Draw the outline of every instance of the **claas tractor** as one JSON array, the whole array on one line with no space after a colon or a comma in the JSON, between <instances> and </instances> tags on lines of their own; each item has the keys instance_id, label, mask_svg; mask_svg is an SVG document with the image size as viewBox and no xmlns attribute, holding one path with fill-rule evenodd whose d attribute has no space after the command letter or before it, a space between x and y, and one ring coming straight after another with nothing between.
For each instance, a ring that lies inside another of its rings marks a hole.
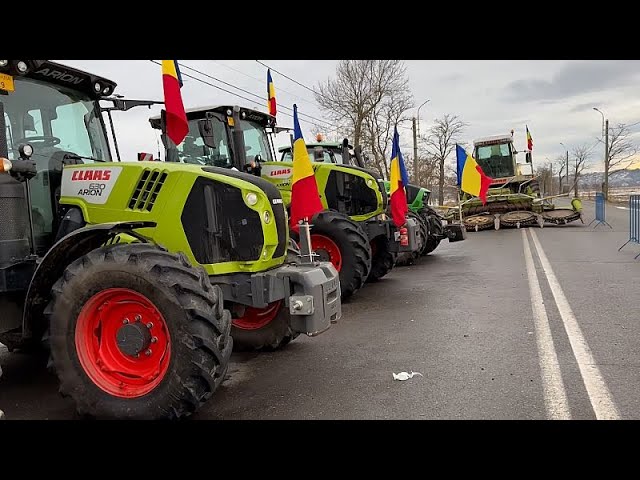
<instances>
[{"instance_id":1,"label":"claas tractor","mask_svg":"<svg viewBox=\"0 0 640 480\"><path fill-rule=\"evenodd\" d=\"M323 204L326 209L313 223L320 226L311 238L320 254L332 259L344 259L349 257L352 246L340 239L341 222L353 229L359 227L372 252L372 266L367 281L376 281L388 273L397 262L398 257L415 254L423 249L426 240L422 223L418 217L409 213L406 227L410 240L405 246L399 238L402 228L398 228L391 219L388 194L385 189L383 177L376 171L367 167L367 158L359 146L353 147L346 138L341 142L325 142L320 135L317 142L306 144L313 166ZM278 148L280 155L278 162L263 164L263 177L269 179L281 189L284 198L290 197L290 174L287 170L292 164L292 144ZM353 270L344 263L341 270L341 281L348 282Z\"/></svg>"},{"instance_id":2,"label":"claas tractor","mask_svg":"<svg viewBox=\"0 0 640 480\"><path fill-rule=\"evenodd\" d=\"M338 273L330 263L288 263L287 218L280 193L268 182L248 174L212 166L116 161L112 158L103 112L130 108L126 101L111 96L117 84L96 75L46 60L0 60L0 205L4 213L0 233L0 341L11 350L29 351L44 345L49 349L50 362L60 381L60 392L74 399L79 413L101 418L170 419L192 414L210 398L225 377L235 340L255 348L278 348L300 333L316 336L341 317ZM232 317L245 319L247 335L232 337ZM115 107L101 107L105 100Z\"/></svg>"},{"instance_id":3,"label":"claas tractor","mask_svg":"<svg viewBox=\"0 0 640 480\"><path fill-rule=\"evenodd\" d=\"M453 217L461 211L465 227L469 232L494 228L531 226L537 224L543 227L544 223L565 224L581 218L581 204L579 199L575 198L571 200L571 208L556 208L550 200L541 196L539 184L533 172L531 151L525 150L525 163L517 163L518 152L514 146L513 131L511 134L490 136L474 140L473 157L486 175L492 179L487 195L487 204L483 205L482 200L462 191L459 212L451 211L449 216Z\"/></svg>"},{"instance_id":4,"label":"claas tractor","mask_svg":"<svg viewBox=\"0 0 640 480\"><path fill-rule=\"evenodd\" d=\"M384 214L388 201L381 181L365 169L352 166L313 162L314 171L324 210L312 218L311 248L321 260L331 262L339 273L342 300L347 299L362 287L365 282L379 280L392 269L398 252L418 248L417 224L410 219L404 234ZM203 165L214 165L246 171L258 176L280 191L286 208L291 200L292 160L277 161L274 156L273 133L286 130L276 126L275 117L252 109L228 106L193 108L187 111L191 132L181 144L166 149L166 160ZM209 125L216 140L212 141L205 132L198 129L198 124ZM162 118L157 116L149 120L155 129L162 129ZM233 160L240 157L244 165L238 166ZM297 239L297 233L292 231L291 236Z\"/></svg>"}]
</instances>

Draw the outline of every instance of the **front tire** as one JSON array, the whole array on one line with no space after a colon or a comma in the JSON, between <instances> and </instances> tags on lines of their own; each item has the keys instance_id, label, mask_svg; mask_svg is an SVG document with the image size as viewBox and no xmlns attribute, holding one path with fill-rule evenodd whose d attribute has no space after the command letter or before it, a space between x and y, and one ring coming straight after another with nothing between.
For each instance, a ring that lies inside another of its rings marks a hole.
<instances>
[{"instance_id":1,"label":"front tire","mask_svg":"<svg viewBox=\"0 0 640 480\"><path fill-rule=\"evenodd\" d=\"M134 419L174 419L192 414L208 400L223 380L226 373L233 344L230 334L231 322L230 313L224 310L222 293L219 287L211 285L205 270L192 266L184 255L171 253L150 244L127 244L102 247L90 252L71 263L52 289L52 300L45 311L50 323L51 360L60 381L60 392L73 398L80 414L103 418Z\"/></svg>"},{"instance_id":2,"label":"front tire","mask_svg":"<svg viewBox=\"0 0 640 480\"><path fill-rule=\"evenodd\" d=\"M427 255L436 249L441 240L440 236L444 234L444 229L441 218L433 210L424 207L419 213L424 222L427 227L427 235L425 245L425 247L422 252L422 255Z\"/></svg>"},{"instance_id":3,"label":"front tire","mask_svg":"<svg viewBox=\"0 0 640 480\"><path fill-rule=\"evenodd\" d=\"M393 268L398 256L389 250L389 240L385 235L380 235L372 240L370 243L373 256L372 259L372 267L366 282L376 282L389 273Z\"/></svg>"},{"instance_id":4,"label":"front tire","mask_svg":"<svg viewBox=\"0 0 640 480\"><path fill-rule=\"evenodd\" d=\"M269 305L262 309L235 304L231 305L232 319L231 336L234 338L234 351L273 351L283 348L298 336L299 332L293 332L290 326L290 314L288 308L284 305L284 301L280 300ZM300 249L295 241L290 239L287 251L287 263L296 263L299 259Z\"/></svg>"}]
</instances>

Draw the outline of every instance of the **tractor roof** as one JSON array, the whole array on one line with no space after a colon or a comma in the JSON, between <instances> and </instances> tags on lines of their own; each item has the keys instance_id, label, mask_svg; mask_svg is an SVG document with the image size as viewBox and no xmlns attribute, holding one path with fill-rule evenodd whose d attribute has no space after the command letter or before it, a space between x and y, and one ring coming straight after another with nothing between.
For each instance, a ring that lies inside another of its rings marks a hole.
<instances>
[{"instance_id":1,"label":"tractor roof","mask_svg":"<svg viewBox=\"0 0 640 480\"><path fill-rule=\"evenodd\" d=\"M307 148L324 147L334 149L332 148L341 149L342 147L342 142L321 142L309 143L305 142ZM277 148L279 152L284 152L290 150L292 146L288 145ZM351 149L353 148L350 144L349 147Z\"/></svg>"},{"instance_id":2,"label":"tractor roof","mask_svg":"<svg viewBox=\"0 0 640 480\"><path fill-rule=\"evenodd\" d=\"M186 115L188 120L192 120L204 118L205 114L209 112L213 112L231 116L234 106L230 105L215 105L211 106L206 106L190 108L185 109ZM255 121L265 126L273 126L275 123L275 117L263 112L244 107L240 107L240 116L245 119ZM153 128L160 129L161 127L160 122L161 118L160 114L150 118L149 120Z\"/></svg>"},{"instance_id":3,"label":"tractor roof","mask_svg":"<svg viewBox=\"0 0 640 480\"><path fill-rule=\"evenodd\" d=\"M489 145L503 143L507 142L508 143L513 143L513 137L509 134L504 135L496 135L479 138L474 140L474 146L485 145Z\"/></svg>"},{"instance_id":4,"label":"tractor roof","mask_svg":"<svg viewBox=\"0 0 640 480\"><path fill-rule=\"evenodd\" d=\"M114 82L98 75L52 61L48 60L22 60L27 64L28 70L24 74L17 70L17 65L20 60L10 60L7 66L0 68L0 73L8 73L12 75L36 79L45 82L59 85L79 91L83 92L94 98L102 98L112 94L117 84Z\"/></svg>"}]
</instances>

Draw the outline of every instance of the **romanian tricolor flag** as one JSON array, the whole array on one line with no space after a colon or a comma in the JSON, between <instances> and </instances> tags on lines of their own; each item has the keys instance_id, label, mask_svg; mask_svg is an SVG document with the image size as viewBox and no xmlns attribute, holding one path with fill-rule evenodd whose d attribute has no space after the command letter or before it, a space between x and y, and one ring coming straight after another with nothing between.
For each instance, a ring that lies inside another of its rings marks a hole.
<instances>
[{"instance_id":1,"label":"romanian tricolor flag","mask_svg":"<svg viewBox=\"0 0 640 480\"><path fill-rule=\"evenodd\" d=\"M324 209L321 202L312 164L302 134L298 118L297 109L297 105L293 104L294 128L293 159L292 174L290 214L290 226L293 231L298 231L298 221L305 219L311 219L312 216Z\"/></svg>"},{"instance_id":2,"label":"romanian tricolor flag","mask_svg":"<svg viewBox=\"0 0 640 480\"><path fill-rule=\"evenodd\" d=\"M399 143L399 134L395 126L392 147L390 170L390 202L392 217L394 222L397 227L403 226L406 222L406 216L408 212L407 198L405 188L409 182L408 175L405 166Z\"/></svg>"},{"instance_id":3,"label":"romanian tricolor flag","mask_svg":"<svg viewBox=\"0 0 640 480\"><path fill-rule=\"evenodd\" d=\"M532 151L533 145L533 141L530 133L528 129L528 126L526 126L527 145L528 150L531 151Z\"/></svg>"},{"instance_id":4,"label":"romanian tricolor flag","mask_svg":"<svg viewBox=\"0 0 640 480\"><path fill-rule=\"evenodd\" d=\"M477 163L473 157L467 153L463 147L456 145L457 165L457 183L460 187L462 191L480 198L485 205L486 203L486 195L492 179L484 174L483 170Z\"/></svg>"},{"instance_id":5,"label":"romanian tricolor flag","mask_svg":"<svg viewBox=\"0 0 640 480\"><path fill-rule=\"evenodd\" d=\"M275 91L273 81L271 76L270 69L268 69L267 74L267 94L268 100L267 107L268 105L269 114L275 117L277 112L276 104Z\"/></svg>"},{"instance_id":6,"label":"romanian tricolor flag","mask_svg":"<svg viewBox=\"0 0 640 480\"><path fill-rule=\"evenodd\" d=\"M177 60L162 60L162 74L166 115L166 132L170 139L178 146L183 141L189 130L185 111L180 90L183 84Z\"/></svg>"}]
</instances>

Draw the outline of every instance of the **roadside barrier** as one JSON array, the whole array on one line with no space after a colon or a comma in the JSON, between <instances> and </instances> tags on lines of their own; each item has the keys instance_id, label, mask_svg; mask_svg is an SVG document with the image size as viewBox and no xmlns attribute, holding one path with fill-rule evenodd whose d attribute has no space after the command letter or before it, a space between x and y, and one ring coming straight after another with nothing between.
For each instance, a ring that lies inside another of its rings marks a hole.
<instances>
[{"instance_id":1,"label":"roadside barrier","mask_svg":"<svg viewBox=\"0 0 640 480\"><path fill-rule=\"evenodd\" d=\"M625 246L630 243L640 244L640 195L630 195L629 200L629 211L630 217L629 238L626 243L621 246L618 250L619 251ZM633 258L636 259L640 256L640 253Z\"/></svg>"},{"instance_id":2,"label":"roadside barrier","mask_svg":"<svg viewBox=\"0 0 640 480\"><path fill-rule=\"evenodd\" d=\"M606 222L605 215L605 200L603 192L596 192L595 197L595 218L589 225L595 222L597 222L593 228L597 228L599 225L603 224L609 226L609 228L612 228L611 225Z\"/></svg>"}]
</instances>

